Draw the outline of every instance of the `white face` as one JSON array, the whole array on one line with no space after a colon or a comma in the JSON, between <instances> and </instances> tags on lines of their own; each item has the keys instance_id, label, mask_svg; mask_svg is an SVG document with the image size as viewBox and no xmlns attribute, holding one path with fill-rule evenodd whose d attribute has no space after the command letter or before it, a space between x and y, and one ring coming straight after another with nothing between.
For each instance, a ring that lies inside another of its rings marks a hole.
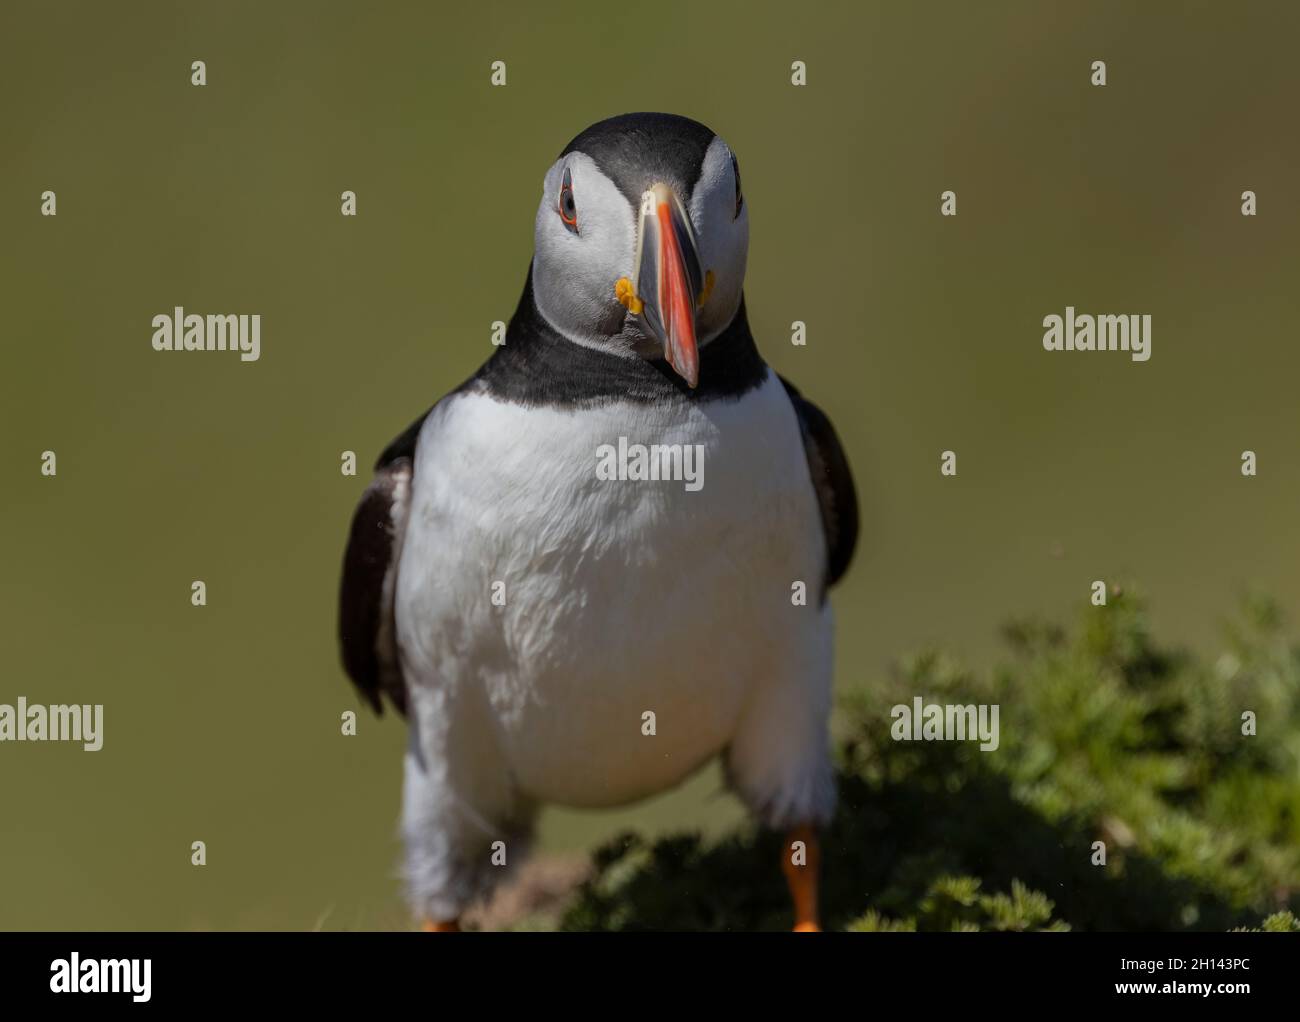
<instances>
[{"instance_id":1,"label":"white face","mask_svg":"<svg viewBox=\"0 0 1300 1022\"><path fill-rule=\"evenodd\" d=\"M663 340L656 338L641 316L630 313L615 293L619 280L637 281L639 205L634 205L588 156L575 150L560 158L547 173L535 224L534 297L543 316L557 331L576 343L617 353L651 358L664 356ZM690 197L676 194L689 217L697 245L700 271L711 273L713 284L696 313L695 333L701 348L720 333L734 318L741 299L748 247L748 211L741 195L731 152L721 138L714 138L706 153L699 179Z\"/></svg>"}]
</instances>

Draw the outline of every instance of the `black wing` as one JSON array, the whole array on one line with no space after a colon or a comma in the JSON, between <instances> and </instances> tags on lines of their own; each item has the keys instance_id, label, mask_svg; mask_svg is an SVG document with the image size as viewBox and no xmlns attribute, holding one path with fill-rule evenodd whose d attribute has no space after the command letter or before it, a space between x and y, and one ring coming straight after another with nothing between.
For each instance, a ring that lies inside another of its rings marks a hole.
<instances>
[{"instance_id":1,"label":"black wing","mask_svg":"<svg viewBox=\"0 0 1300 1022\"><path fill-rule=\"evenodd\" d=\"M395 632L394 597L398 562L404 536L412 484L416 444L426 413L386 448L376 464L374 480L364 492L354 514L344 560L339 602L339 636L344 667L361 696L381 715L383 707L381 696L386 694L399 713L406 713L406 689L400 666Z\"/></svg>"},{"instance_id":2,"label":"black wing","mask_svg":"<svg viewBox=\"0 0 1300 1022\"><path fill-rule=\"evenodd\" d=\"M811 477L817 495L827 546L826 589L835 584L846 572L856 547L859 524L858 505L853 481L846 456L828 417L814 404L803 397L795 386L781 376L781 381L793 405L799 422Z\"/></svg>"}]
</instances>

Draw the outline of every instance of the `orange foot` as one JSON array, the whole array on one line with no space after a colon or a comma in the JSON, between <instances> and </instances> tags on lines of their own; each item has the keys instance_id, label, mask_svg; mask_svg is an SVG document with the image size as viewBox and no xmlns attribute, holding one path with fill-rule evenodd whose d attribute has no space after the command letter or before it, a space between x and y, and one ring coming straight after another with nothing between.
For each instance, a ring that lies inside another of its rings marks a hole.
<instances>
[{"instance_id":1,"label":"orange foot","mask_svg":"<svg viewBox=\"0 0 1300 1022\"><path fill-rule=\"evenodd\" d=\"M794 932L820 932L818 905L818 875L820 864L819 844L814 828L802 825L791 830L787 836L783 853L782 865L793 901L795 921Z\"/></svg>"},{"instance_id":2,"label":"orange foot","mask_svg":"<svg viewBox=\"0 0 1300 1022\"><path fill-rule=\"evenodd\" d=\"M422 925L423 932L460 932L460 927L458 918L454 918L450 920L437 921L425 919Z\"/></svg>"}]
</instances>

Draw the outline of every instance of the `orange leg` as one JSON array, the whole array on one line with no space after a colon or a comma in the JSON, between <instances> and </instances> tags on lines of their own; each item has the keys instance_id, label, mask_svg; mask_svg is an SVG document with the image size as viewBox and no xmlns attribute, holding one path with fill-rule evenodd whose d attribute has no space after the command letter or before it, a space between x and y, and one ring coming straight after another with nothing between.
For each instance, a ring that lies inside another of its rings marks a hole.
<instances>
[{"instance_id":1,"label":"orange leg","mask_svg":"<svg viewBox=\"0 0 1300 1022\"><path fill-rule=\"evenodd\" d=\"M444 921L424 920L422 928L426 932L460 932L459 918L452 918L454 919Z\"/></svg>"},{"instance_id":2,"label":"orange leg","mask_svg":"<svg viewBox=\"0 0 1300 1022\"><path fill-rule=\"evenodd\" d=\"M794 932L820 932L818 906L818 874L820 863L819 843L814 829L808 825L794 828L788 833L783 850L782 865L794 906Z\"/></svg>"}]
</instances>

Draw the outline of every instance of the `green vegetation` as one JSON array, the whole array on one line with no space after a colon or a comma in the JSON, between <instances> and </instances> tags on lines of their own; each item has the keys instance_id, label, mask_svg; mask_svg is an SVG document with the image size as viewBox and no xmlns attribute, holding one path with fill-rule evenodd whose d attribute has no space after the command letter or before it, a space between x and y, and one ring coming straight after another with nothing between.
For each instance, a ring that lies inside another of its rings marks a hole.
<instances>
[{"instance_id":1,"label":"green vegetation","mask_svg":"<svg viewBox=\"0 0 1300 1022\"><path fill-rule=\"evenodd\" d=\"M1226 632L1223 652L1211 663L1152 642L1139 600L1114 594L1105 608L1088 607L1073 635L1043 622L1019 622L1005 629L1014 657L1007 666L979 675L938 654L921 655L845 702L838 731L840 812L823 838L823 921L827 928L860 930L1300 930L1300 736L1300 649L1286 640L1272 604L1252 602ZM594 876L578 890L560 925L573 929L786 929L791 915L778 863L779 837L749 826L710 846L690 834L650 842L625 834L596 851ZM895 742L890 737L890 708L918 696L929 702L999 704L1001 741L997 751L980 752L977 742ZM1257 735L1243 735L1243 712L1255 713ZM1106 865L1092 864L1097 841L1105 842Z\"/></svg>"}]
</instances>

